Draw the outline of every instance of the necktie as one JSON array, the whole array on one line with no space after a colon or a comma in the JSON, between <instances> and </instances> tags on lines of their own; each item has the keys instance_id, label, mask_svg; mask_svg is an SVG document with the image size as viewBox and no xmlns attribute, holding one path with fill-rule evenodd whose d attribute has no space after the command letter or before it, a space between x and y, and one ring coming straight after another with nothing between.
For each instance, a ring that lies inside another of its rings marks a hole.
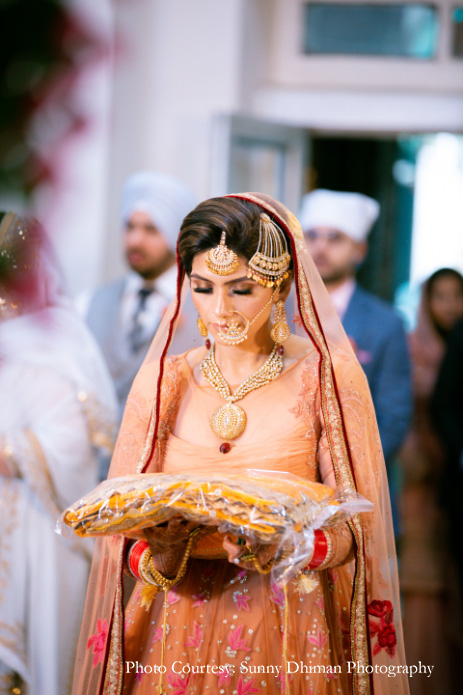
<instances>
[{"instance_id":1,"label":"necktie","mask_svg":"<svg viewBox=\"0 0 463 695\"><path fill-rule=\"evenodd\" d=\"M137 352L146 340L146 335L144 335L143 325L141 321L141 316L144 310L147 298L153 293L154 289L152 288L141 288L138 292L138 302L135 313L133 317L132 327L129 334L129 342L132 352Z\"/></svg>"}]
</instances>

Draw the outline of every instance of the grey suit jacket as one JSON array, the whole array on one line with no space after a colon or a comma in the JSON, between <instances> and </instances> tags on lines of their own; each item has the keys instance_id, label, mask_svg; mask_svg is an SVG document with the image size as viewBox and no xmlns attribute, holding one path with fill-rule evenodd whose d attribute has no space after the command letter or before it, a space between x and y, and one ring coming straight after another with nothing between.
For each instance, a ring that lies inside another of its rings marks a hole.
<instances>
[{"instance_id":1,"label":"grey suit jacket","mask_svg":"<svg viewBox=\"0 0 463 695\"><path fill-rule=\"evenodd\" d=\"M101 348L114 382L119 402L121 418L132 383L145 358L155 333L148 335L145 341L136 352L131 352L126 342L123 338L123 329L121 323L121 304L126 280L126 276L99 288L92 296L86 318L88 324ZM199 335L195 326L196 316L190 297L184 306L174 339L169 350L169 354L178 354L203 343L203 339Z\"/></svg>"},{"instance_id":2,"label":"grey suit jacket","mask_svg":"<svg viewBox=\"0 0 463 695\"><path fill-rule=\"evenodd\" d=\"M123 338L123 329L121 323L120 310L126 278L121 278L96 290L91 299L87 315L87 322L91 330L100 346L108 366L115 385L120 408L120 417L121 417L130 388L134 378L140 367L147 352L151 338L134 353L130 352Z\"/></svg>"}]
</instances>

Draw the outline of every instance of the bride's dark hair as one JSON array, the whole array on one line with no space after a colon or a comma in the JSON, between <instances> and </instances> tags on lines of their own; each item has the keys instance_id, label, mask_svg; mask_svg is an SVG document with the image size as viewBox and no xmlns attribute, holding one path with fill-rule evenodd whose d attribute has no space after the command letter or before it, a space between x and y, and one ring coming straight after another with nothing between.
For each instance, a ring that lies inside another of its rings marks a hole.
<instances>
[{"instance_id":1,"label":"bride's dark hair","mask_svg":"<svg viewBox=\"0 0 463 695\"><path fill-rule=\"evenodd\" d=\"M220 243L222 231L226 231L226 246L248 261L252 258L258 247L259 238L260 216L263 211L260 206L252 202L235 198L220 197L209 199L201 203L191 212L186 216L182 224L178 241L178 253L186 273L190 275L194 257L199 253L215 247Z\"/></svg>"}]
</instances>

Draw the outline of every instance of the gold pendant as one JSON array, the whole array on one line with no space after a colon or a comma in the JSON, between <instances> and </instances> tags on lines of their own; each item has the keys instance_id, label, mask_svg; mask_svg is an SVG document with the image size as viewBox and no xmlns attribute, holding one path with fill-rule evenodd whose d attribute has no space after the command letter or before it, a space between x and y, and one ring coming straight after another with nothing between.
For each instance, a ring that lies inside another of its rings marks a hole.
<instances>
[{"instance_id":1,"label":"gold pendant","mask_svg":"<svg viewBox=\"0 0 463 695\"><path fill-rule=\"evenodd\" d=\"M235 404L229 403L216 409L212 415L210 421L211 427L215 434L222 439L228 440L237 438L245 429L247 421L246 415L243 409Z\"/></svg>"}]
</instances>

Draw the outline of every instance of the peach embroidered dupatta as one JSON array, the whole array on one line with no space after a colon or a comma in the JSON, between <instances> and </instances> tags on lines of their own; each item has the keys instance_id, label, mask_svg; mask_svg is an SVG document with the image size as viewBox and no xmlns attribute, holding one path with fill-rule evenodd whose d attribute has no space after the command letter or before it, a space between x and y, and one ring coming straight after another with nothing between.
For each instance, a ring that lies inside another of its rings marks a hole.
<instances>
[{"instance_id":1,"label":"peach embroidered dupatta","mask_svg":"<svg viewBox=\"0 0 463 695\"><path fill-rule=\"evenodd\" d=\"M349 525L355 544L355 560L339 569L344 587L344 605L329 610L344 610L348 617L346 628L350 635L350 660L357 665L350 680L352 695L406 695L408 691L408 676L399 674L392 678L388 677L388 668L396 670L405 664L401 626L397 572L387 479L373 407L365 376L356 359L322 282L305 247L299 222L283 205L263 194L245 193L231 196L255 203L272 216L287 234L294 263L297 307L301 332L310 339L318 354L318 390L327 442L338 488L342 490L355 490L374 503L374 513L351 518ZM169 436L169 422L177 410L179 397L168 376L169 362L166 358L182 302L189 290L184 271L180 264L177 296L166 314L145 362L134 383L127 405L109 477L161 469L165 444ZM74 682L74 695L118 695L122 692L124 676L124 652L123 565L125 540L115 537L97 541L88 592Z\"/></svg>"}]
</instances>

